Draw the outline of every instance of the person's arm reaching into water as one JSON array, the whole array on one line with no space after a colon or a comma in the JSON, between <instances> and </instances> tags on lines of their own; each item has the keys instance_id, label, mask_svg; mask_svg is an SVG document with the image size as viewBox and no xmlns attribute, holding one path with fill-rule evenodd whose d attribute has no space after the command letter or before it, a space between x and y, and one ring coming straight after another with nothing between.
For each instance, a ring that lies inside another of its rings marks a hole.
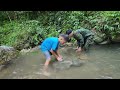
<instances>
[{"instance_id":1,"label":"person's arm reaching into water","mask_svg":"<svg viewBox=\"0 0 120 90\"><path fill-rule=\"evenodd\" d=\"M63 58L60 54L58 49L57 48L56 53L62 60Z\"/></svg>"},{"instance_id":2,"label":"person's arm reaching into water","mask_svg":"<svg viewBox=\"0 0 120 90\"><path fill-rule=\"evenodd\" d=\"M81 44L80 40L77 40L77 46L78 44L76 52L80 52L81 50Z\"/></svg>"},{"instance_id":3,"label":"person's arm reaching into water","mask_svg":"<svg viewBox=\"0 0 120 90\"><path fill-rule=\"evenodd\" d=\"M56 53L57 52L53 52L55 51L51 49L50 52L53 53L51 54L55 56L58 61L61 61L63 59L59 57Z\"/></svg>"},{"instance_id":4,"label":"person's arm reaching into water","mask_svg":"<svg viewBox=\"0 0 120 90\"><path fill-rule=\"evenodd\" d=\"M84 40L83 36L79 33L77 33L79 32L75 33L75 35L77 42L77 48L76 52L77 52L81 51L81 47L83 43L84 45Z\"/></svg>"}]
</instances>

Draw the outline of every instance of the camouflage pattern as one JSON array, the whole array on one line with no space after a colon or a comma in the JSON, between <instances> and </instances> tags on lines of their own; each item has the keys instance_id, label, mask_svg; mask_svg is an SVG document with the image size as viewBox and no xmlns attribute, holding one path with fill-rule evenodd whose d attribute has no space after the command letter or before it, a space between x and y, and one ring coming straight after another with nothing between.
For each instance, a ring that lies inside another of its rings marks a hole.
<instances>
[{"instance_id":1,"label":"camouflage pattern","mask_svg":"<svg viewBox=\"0 0 120 90\"><path fill-rule=\"evenodd\" d=\"M93 40L94 36L93 35L89 35L91 36L87 37L86 41L83 47L85 50L88 50L90 45L91 45L95 42Z\"/></svg>"},{"instance_id":2,"label":"camouflage pattern","mask_svg":"<svg viewBox=\"0 0 120 90\"><path fill-rule=\"evenodd\" d=\"M79 29L75 31L73 31L73 36L77 41L77 45L80 47L85 47L83 48L88 49L89 45L93 43L93 41L94 33L91 31L87 29L82 28L80 29Z\"/></svg>"}]
</instances>

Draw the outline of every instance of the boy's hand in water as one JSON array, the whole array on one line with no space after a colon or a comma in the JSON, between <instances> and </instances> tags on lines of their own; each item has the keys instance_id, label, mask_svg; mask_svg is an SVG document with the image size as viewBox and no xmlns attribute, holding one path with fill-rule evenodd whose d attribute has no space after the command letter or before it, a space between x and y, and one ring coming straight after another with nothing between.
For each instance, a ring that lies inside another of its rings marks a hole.
<instances>
[{"instance_id":1,"label":"boy's hand in water","mask_svg":"<svg viewBox=\"0 0 120 90\"><path fill-rule=\"evenodd\" d=\"M64 60L60 57L57 57L58 62L59 61L60 61Z\"/></svg>"},{"instance_id":2,"label":"boy's hand in water","mask_svg":"<svg viewBox=\"0 0 120 90\"><path fill-rule=\"evenodd\" d=\"M60 55L58 56L62 59L64 58Z\"/></svg>"}]
</instances>

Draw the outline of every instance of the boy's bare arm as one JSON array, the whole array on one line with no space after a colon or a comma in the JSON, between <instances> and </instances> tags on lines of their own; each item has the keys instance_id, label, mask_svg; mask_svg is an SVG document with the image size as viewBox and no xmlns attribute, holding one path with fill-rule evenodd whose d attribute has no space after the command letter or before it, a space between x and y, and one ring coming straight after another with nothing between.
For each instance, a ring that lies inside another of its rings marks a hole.
<instances>
[{"instance_id":1,"label":"boy's bare arm","mask_svg":"<svg viewBox=\"0 0 120 90\"><path fill-rule=\"evenodd\" d=\"M59 50L58 49L56 52L58 56L62 59L64 58L60 55Z\"/></svg>"},{"instance_id":2,"label":"boy's bare arm","mask_svg":"<svg viewBox=\"0 0 120 90\"><path fill-rule=\"evenodd\" d=\"M62 57L57 55L57 52L54 52L51 48L50 52L55 56L58 61L62 61Z\"/></svg>"},{"instance_id":3,"label":"boy's bare arm","mask_svg":"<svg viewBox=\"0 0 120 90\"><path fill-rule=\"evenodd\" d=\"M60 55L59 50L57 50L56 53L59 57Z\"/></svg>"},{"instance_id":4,"label":"boy's bare arm","mask_svg":"<svg viewBox=\"0 0 120 90\"><path fill-rule=\"evenodd\" d=\"M51 49L50 51L52 54L53 55L57 58L58 58L58 55Z\"/></svg>"}]
</instances>

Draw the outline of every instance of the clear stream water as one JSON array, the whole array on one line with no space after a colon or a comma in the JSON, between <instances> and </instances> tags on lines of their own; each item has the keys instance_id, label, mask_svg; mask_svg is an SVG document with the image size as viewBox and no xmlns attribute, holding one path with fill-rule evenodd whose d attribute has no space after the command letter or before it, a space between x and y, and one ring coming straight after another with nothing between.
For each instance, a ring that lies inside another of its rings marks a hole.
<instances>
[{"instance_id":1,"label":"clear stream water","mask_svg":"<svg viewBox=\"0 0 120 90\"><path fill-rule=\"evenodd\" d=\"M82 60L85 62L82 66L78 67L72 67L68 69L59 71L55 70L52 66L52 62L49 69L49 71L51 74L50 76L46 76L42 74L42 70L45 60L45 59L42 53L38 50L20 56L15 60L1 70L0 71L0 79L120 79L120 44L114 44L110 45L96 45L91 47L89 53L85 54L87 55L87 59ZM65 59L69 58L70 59L74 59L78 58L78 54L76 54L72 49L71 51L70 47L67 47L60 50L60 51Z\"/></svg>"}]
</instances>

